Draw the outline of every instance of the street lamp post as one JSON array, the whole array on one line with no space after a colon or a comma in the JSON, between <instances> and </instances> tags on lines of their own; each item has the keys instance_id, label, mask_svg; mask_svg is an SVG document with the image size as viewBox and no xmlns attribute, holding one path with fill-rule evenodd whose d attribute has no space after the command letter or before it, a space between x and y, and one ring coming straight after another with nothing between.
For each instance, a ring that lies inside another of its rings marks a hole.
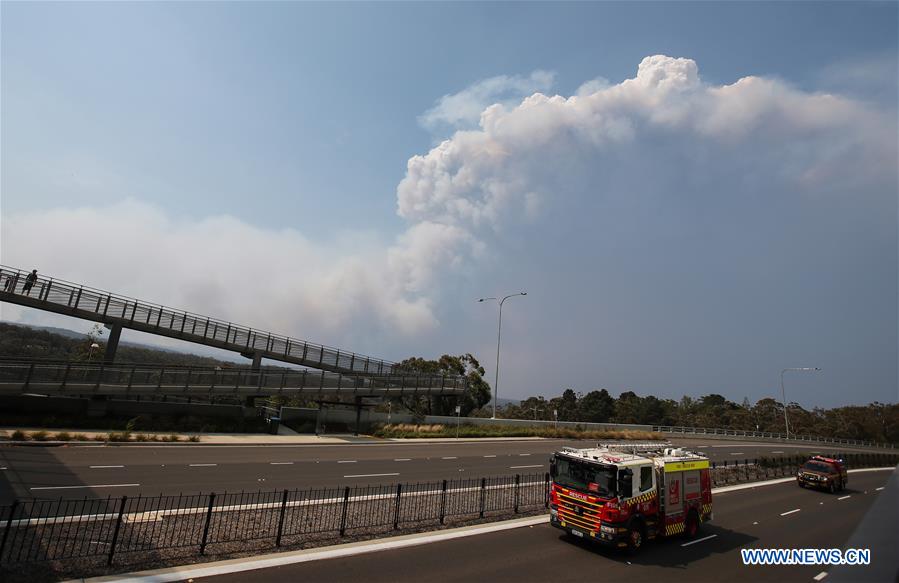
<instances>
[{"instance_id":1,"label":"street lamp post","mask_svg":"<svg viewBox=\"0 0 899 583\"><path fill-rule=\"evenodd\" d=\"M501 334L502 312L503 303L509 298L517 296L526 296L528 292L518 292L520 293L511 294L499 299L495 297L480 298L478 301L483 302L487 300L493 300L498 301L499 305L498 337L497 342L496 364L494 390L493 403L493 412L492 419L496 420L496 409L498 398L498 379L499 373L500 351Z\"/></svg>"},{"instance_id":2,"label":"street lamp post","mask_svg":"<svg viewBox=\"0 0 899 583\"><path fill-rule=\"evenodd\" d=\"M787 409L787 403L785 395L784 382L784 374L789 371L800 371L807 372L820 371L821 369L817 367L798 367L794 368L786 368L782 370L781 375L782 401L784 409L784 413L786 434L786 438L789 439L789 427Z\"/></svg>"}]
</instances>

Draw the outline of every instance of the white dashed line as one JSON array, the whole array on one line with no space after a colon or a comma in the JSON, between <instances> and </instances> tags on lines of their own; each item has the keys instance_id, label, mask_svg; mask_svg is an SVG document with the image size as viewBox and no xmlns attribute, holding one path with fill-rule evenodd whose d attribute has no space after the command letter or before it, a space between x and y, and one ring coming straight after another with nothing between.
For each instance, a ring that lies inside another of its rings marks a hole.
<instances>
[{"instance_id":1,"label":"white dashed line","mask_svg":"<svg viewBox=\"0 0 899 583\"><path fill-rule=\"evenodd\" d=\"M270 465L293 465L294 462L270 462Z\"/></svg>"},{"instance_id":2,"label":"white dashed line","mask_svg":"<svg viewBox=\"0 0 899 583\"><path fill-rule=\"evenodd\" d=\"M9 468L5 467L0 467L0 471L6 470Z\"/></svg>"},{"instance_id":3,"label":"white dashed line","mask_svg":"<svg viewBox=\"0 0 899 583\"><path fill-rule=\"evenodd\" d=\"M533 455L529 453L519 453L521 454L517 454L522 457L527 456Z\"/></svg>"},{"instance_id":4,"label":"white dashed line","mask_svg":"<svg viewBox=\"0 0 899 583\"><path fill-rule=\"evenodd\" d=\"M884 489L884 487L879 487L874 490L879 491L880 491ZM7 468L3 468L1 469L5 469Z\"/></svg>"},{"instance_id":5,"label":"white dashed line","mask_svg":"<svg viewBox=\"0 0 899 583\"><path fill-rule=\"evenodd\" d=\"M357 463L357 460L338 460L337 464L338 463L340 464L345 463Z\"/></svg>"},{"instance_id":6,"label":"white dashed line","mask_svg":"<svg viewBox=\"0 0 899 583\"><path fill-rule=\"evenodd\" d=\"M813 578L816 581L820 581L827 577L828 573L823 571L817 575Z\"/></svg>"},{"instance_id":7,"label":"white dashed line","mask_svg":"<svg viewBox=\"0 0 899 583\"><path fill-rule=\"evenodd\" d=\"M394 476L398 476L400 473L376 473L374 474L350 475L342 476L345 478L354 478L373 477Z\"/></svg>"},{"instance_id":8,"label":"white dashed line","mask_svg":"<svg viewBox=\"0 0 899 583\"><path fill-rule=\"evenodd\" d=\"M117 468L124 468L124 465L93 465L88 467L91 469L98 469Z\"/></svg>"},{"instance_id":9,"label":"white dashed line","mask_svg":"<svg viewBox=\"0 0 899 583\"><path fill-rule=\"evenodd\" d=\"M683 547L689 546L701 542L714 538L718 536L717 534L713 534L708 536L688 542L681 545Z\"/></svg>"},{"instance_id":10,"label":"white dashed line","mask_svg":"<svg viewBox=\"0 0 899 583\"><path fill-rule=\"evenodd\" d=\"M199 464L189 464L189 467L212 467L217 466L217 464L211 463L201 463Z\"/></svg>"},{"instance_id":11,"label":"white dashed line","mask_svg":"<svg viewBox=\"0 0 899 583\"><path fill-rule=\"evenodd\" d=\"M447 460L452 460L459 459L455 456L445 456L447 457L443 457L440 459Z\"/></svg>"},{"instance_id":12,"label":"white dashed line","mask_svg":"<svg viewBox=\"0 0 899 583\"><path fill-rule=\"evenodd\" d=\"M44 490L67 489L96 488L128 487L137 487L141 485L138 483L134 483L132 484L111 484L89 485L61 486L30 487L30 490Z\"/></svg>"},{"instance_id":13,"label":"white dashed line","mask_svg":"<svg viewBox=\"0 0 899 583\"><path fill-rule=\"evenodd\" d=\"M773 451L770 453L775 454L783 454L784 452L785 451L778 450L777 451Z\"/></svg>"},{"instance_id":14,"label":"white dashed line","mask_svg":"<svg viewBox=\"0 0 899 583\"><path fill-rule=\"evenodd\" d=\"M481 457L488 458L495 458L498 456L496 455L485 455Z\"/></svg>"},{"instance_id":15,"label":"white dashed line","mask_svg":"<svg viewBox=\"0 0 899 583\"><path fill-rule=\"evenodd\" d=\"M537 465L531 465L515 466L511 466L510 469L518 469L533 468L537 468L542 467L542 463Z\"/></svg>"},{"instance_id":16,"label":"white dashed line","mask_svg":"<svg viewBox=\"0 0 899 583\"><path fill-rule=\"evenodd\" d=\"M397 458L393 460L396 462L400 462L411 461L411 458Z\"/></svg>"},{"instance_id":17,"label":"white dashed line","mask_svg":"<svg viewBox=\"0 0 899 583\"><path fill-rule=\"evenodd\" d=\"M839 497L838 500L842 500L847 499L851 497L851 495L845 495L847 496Z\"/></svg>"},{"instance_id":18,"label":"white dashed line","mask_svg":"<svg viewBox=\"0 0 899 583\"><path fill-rule=\"evenodd\" d=\"M731 455L746 455L742 452L731 452L730 456Z\"/></svg>"},{"instance_id":19,"label":"white dashed line","mask_svg":"<svg viewBox=\"0 0 899 583\"><path fill-rule=\"evenodd\" d=\"M798 512L802 509L793 509L795 510L788 511L780 514L780 516L785 516L794 513Z\"/></svg>"}]
</instances>

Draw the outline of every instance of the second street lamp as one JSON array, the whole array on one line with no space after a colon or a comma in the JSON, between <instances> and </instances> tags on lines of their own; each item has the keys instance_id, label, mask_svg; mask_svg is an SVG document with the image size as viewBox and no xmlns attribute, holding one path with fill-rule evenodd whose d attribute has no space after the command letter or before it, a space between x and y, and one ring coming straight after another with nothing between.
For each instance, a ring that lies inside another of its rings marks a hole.
<instances>
[{"instance_id":1,"label":"second street lamp","mask_svg":"<svg viewBox=\"0 0 899 583\"><path fill-rule=\"evenodd\" d=\"M518 293L508 295L500 299L492 297L481 298L477 301L482 302L492 300L498 301L499 305L499 312L498 335L497 343L496 364L493 403L493 412L492 419L496 419L496 410L498 398L498 382L500 355L501 335L502 311L503 303L509 298L517 296L526 296L528 292L520 292Z\"/></svg>"},{"instance_id":2,"label":"second street lamp","mask_svg":"<svg viewBox=\"0 0 899 583\"><path fill-rule=\"evenodd\" d=\"M817 367L799 367L795 368L786 368L781 371L781 383L784 412L786 434L786 438L789 439L789 427L787 411L787 405L784 386L784 374L789 371L806 371L804 372L820 371L821 369Z\"/></svg>"}]
</instances>

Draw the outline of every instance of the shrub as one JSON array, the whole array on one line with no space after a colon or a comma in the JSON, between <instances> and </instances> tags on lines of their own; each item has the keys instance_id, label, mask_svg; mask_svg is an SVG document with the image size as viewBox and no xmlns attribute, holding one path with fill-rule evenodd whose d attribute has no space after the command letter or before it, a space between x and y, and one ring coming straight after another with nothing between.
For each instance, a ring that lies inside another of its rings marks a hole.
<instances>
[{"instance_id":1,"label":"shrub","mask_svg":"<svg viewBox=\"0 0 899 583\"><path fill-rule=\"evenodd\" d=\"M67 432L57 432L54 437L55 440L60 441L70 441L72 438L71 434Z\"/></svg>"},{"instance_id":2,"label":"shrub","mask_svg":"<svg viewBox=\"0 0 899 583\"><path fill-rule=\"evenodd\" d=\"M30 436L32 440L37 441L45 441L49 439L49 434L45 431L41 430L41 431L32 432Z\"/></svg>"},{"instance_id":3,"label":"shrub","mask_svg":"<svg viewBox=\"0 0 899 583\"><path fill-rule=\"evenodd\" d=\"M131 434L125 430L121 432L110 432L107 436L107 440L111 442L125 442L130 441Z\"/></svg>"},{"instance_id":4,"label":"shrub","mask_svg":"<svg viewBox=\"0 0 899 583\"><path fill-rule=\"evenodd\" d=\"M98 433L94 435L93 439L94 441L103 442L107 441L107 436L103 434Z\"/></svg>"},{"instance_id":5,"label":"shrub","mask_svg":"<svg viewBox=\"0 0 899 583\"><path fill-rule=\"evenodd\" d=\"M19 441L23 441L27 439L27 435L23 431L19 430L15 430L11 435L10 437L12 440Z\"/></svg>"},{"instance_id":6,"label":"shrub","mask_svg":"<svg viewBox=\"0 0 899 583\"><path fill-rule=\"evenodd\" d=\"M136 442L144 442L149 441L149 435L145 434L136 434L134 438Z\"/></svg>"},{"instance_id":7,"label":"shrub","mask_svg":"<svg viewBox=\"0 0 899 583\"><path fill-rule=\"evenodd\" d=\"M77 441L88 441L88 438L85 434L81 433L77 433L72 436L72 440Z\"/></svg>"},{"instance_id":8,"label":"shrub","mask_svg":"<svg viewBox=\"0 0 899 583\"><path fill-rule=\"evenodd\" d=\"M164 441L173 442L177 442L181 439L180 438L177 434L171 434L166 437L163 438Z\"/></svg>"},{"instance_id":9,"label":"shrub","mask_svg":"<svg viewBox=\"0 0 899 583\"><path fill-rule=\"evenodd\" d=\"M195 434L188 437L188 441L193 442L199 442L200 440L200 436L196 434Z\"/></svg>"}]
</instances>

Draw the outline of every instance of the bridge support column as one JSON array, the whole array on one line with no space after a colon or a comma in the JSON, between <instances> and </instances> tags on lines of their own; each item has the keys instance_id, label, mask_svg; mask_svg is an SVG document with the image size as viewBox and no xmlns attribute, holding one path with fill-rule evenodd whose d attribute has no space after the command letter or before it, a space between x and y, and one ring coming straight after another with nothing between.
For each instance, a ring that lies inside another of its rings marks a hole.
<instances>
[{"instance_id":1,"label":"bridge support column","mask_svg":"<svg viewBox=\"0 0 899 583\"><path fill-rule=\"evenodd\" d=\"M362 401L361 397L355 397L356 417L354 433L355 437L359 435L360 427L360 422L362 406Z\"/></svg>"},{"instance_id":2,"label":"bridge support column","mask_svg":"<svg viewBox=\"0 0 899 583\"><path fill-rule=\"evenodd\" d=\"M261 367L262 353L261 351L257 351L253 353L252 358L251 368L254 370L259 370Z\"/></svg>"},{"instance_id":3,"label":"bridge support column","mask_svg":"<svg viewBox=\"0 0 899 583\"><path fill-rule=\"evenodd\" d=\"M113 363L119 342L122 329L122 324L115 324L110 327L110 332L107 341L104 356L104 363Z\"/></svg>"}]
</instances>

